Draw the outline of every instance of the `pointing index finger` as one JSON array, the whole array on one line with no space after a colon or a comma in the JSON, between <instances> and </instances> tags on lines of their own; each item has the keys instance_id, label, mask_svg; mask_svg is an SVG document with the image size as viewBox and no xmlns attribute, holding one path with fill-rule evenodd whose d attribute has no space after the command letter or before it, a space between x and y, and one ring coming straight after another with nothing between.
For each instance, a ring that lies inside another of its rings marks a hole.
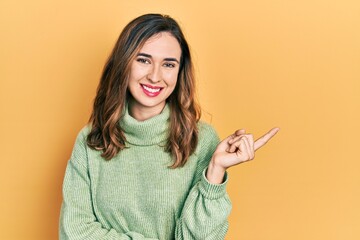
<instances>
[{"instance_id":1,"label":"pointing index finger","mask_svg":"<svg viewBox=\"0 0 360 240\"><path fill-rule=\"evenodd\" d=\"M271 130L261 137L255 141L254 145L254 149L255 151L266 144L266 143L281 129L276 127L276 128L271 129Z\"/></svg>"}]
</instances>

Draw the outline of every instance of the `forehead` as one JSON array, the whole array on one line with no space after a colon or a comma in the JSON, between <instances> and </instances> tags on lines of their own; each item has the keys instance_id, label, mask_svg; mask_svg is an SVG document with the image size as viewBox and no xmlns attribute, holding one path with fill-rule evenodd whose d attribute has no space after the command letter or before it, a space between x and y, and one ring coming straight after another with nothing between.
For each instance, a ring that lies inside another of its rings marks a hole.
<instances>
[{"instance_id":1,"label":"forehead","mask_svg":"<svg viewBox=\"0 0 360 240\"><path fill-rule=\"evenodd\" d=\"M148 39L140 49L139 53L145 53L150 55L155 58L170 58L168 57L177 58L179 61L181 54L181 49L179 44L176 38L171 34L167 32L162 32L155 35Z\"/></svg>"}]
</instances>

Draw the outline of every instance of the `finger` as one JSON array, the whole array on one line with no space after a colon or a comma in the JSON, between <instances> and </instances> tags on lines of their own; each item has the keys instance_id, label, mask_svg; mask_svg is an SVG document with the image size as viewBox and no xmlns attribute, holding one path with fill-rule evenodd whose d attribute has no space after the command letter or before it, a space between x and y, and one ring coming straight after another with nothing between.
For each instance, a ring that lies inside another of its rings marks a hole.
<instances>
[{"instance_id":1,"label":"finger","mask_svg":"<svg viewBox=\"0 0 360 240\"><path fill-rule=\"evenodd\" d=\"M248 160L252 160L253 159L253 155L254 155L251 150L250 144L250 140L248 136L241 139L244 140L244 141L246 152L243 153L246 153L246 157L245 155L244 157L246 161Z\"/></svg>"},{"instance_id":2,"label":"finger","mask_svg":"<svg viewBox=\"0 0 360 240\"><path fill-rule=\"evenodd\" d=\"M237 136L236 141L232 142L229 147L229 151L227 152L233 153L240 147L241 141L241 140L243 136L239 137L238 138Z\"/></svg>"},{"instance_id":3,"label":"finger","mask_svg":"<svg viewBox=\"0 0 360 240\"><path fill-rule=\"evenodd\" d=\"M248 151L250 156L251 155L253 154L250 154L253 148L251 147L253 140L252 134L247 134L239 136L238 136L234 138L235 141L229 146L228 151L229 152L233 153L234 152L240 147L240 143L243 139L245 141L247 149L247 153Z\"/></svg>"},{"instance_id":4,"label":"finger","mask_svg":"<svg viewBox=\"0 0 360 240\"><path fill-rule=\"evenodd\" d=\"M240 129L235 131L235 135L237 135L238 136L246 133L246 130L244 129Z\"/></svg>"},{"instance_id":5,"label":"finger","mask_svg":"<svg viewBox=\"0 0 360 240\"><path fill-rule=\"evenodd\" d=\"M230 139L228 143L231 144L237 141L241 138L244 137L249 138L249 140L253 141L253 137L252 134L245 134L237 136L236 136L231 139Z\"/></svg>"},{"instance_id":6,"label":"finger","mask_svg":"<svg viewBox=\"0 0 360 240\"><path fill-rule=\"evenodd\" d=\"M244 138L246 138L246 135L243 135L235 137L231 144L230 144L229 148L229 152L233 152L232 153L234 152L239 148L241 140Z\"/></svg>"},{"instance_id":7,"label":"finger","mask_svg":"<svg viewBox=\"0 0 360 240\"><path fill-rule=\"evenodd\" d=\"M236 150L236 154L240 161L242 162L248 160L249 160L248 149L247 151L246 141L243 137L239 142L239 147L237 152Z\"/></svg>"},{"instance_id":8,"label":"finger","mask_svg":"<svg viewBox=\"0 0 360 240\"><path fill-rule=\"evenodd\" d=\"M232 138L228 141L228 145L229 143L230 145L239 140L243 135L237 136L234 134Z\"/></svg>"},{"instance_id":9,"label":"finger","mask_svg":"<svg viewBox=\"0 0 360 240\"><path fill-rule=\"evenodd\" d=\"M229 143L231 140L232 139L235 137L235 133L231 135L230 135L224 139L220 142L217 148L222 151L230 152L229 151L229 149L231 144Z\"/></svg>"},{"instance_id":10,"label":"finger","mask_svg":"<svg viewBox=\"0 0 360 240\"><path fill-rule=\"evenodd\" d=\"M231 144L236 141L243 135L247 132L243 129L238 129L240 130L236 130L234 134L231 136L233 136L229 141L228 143Z\"/></svg>"},{"instance_id":11,"label":"finger","mask_svg":"<svg viewBox=\"0 0 360 240\"><path fill-rule=\"evenodd\" d=\"M252 134L248 134L247 138L249 145L250 156L252 160L255 156L254 143L253 135Z\"/></svg>"},{"instance_id":12,"label":"finger","mask_svg":"<svg viewBox=\"0 0 360 240\"><path fill-rule=\"evenodd\" d=\"M254 145L254 149L255 151L266 144L280 129L278 128L274 128L272 129L267 133L261 137L257 140L255 141Z\"/></svg>"}]
</instances>

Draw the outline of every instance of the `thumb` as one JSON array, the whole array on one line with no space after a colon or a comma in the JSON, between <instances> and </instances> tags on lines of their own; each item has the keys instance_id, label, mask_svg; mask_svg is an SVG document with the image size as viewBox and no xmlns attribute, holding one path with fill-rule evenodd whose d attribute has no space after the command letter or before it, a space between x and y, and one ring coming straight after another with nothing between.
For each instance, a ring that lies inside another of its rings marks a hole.
<instances>
[{"instance_id":1,"label":"thumb","mask_svg":"<svg viewBox=\"0 0 360 240\"><path fill-rule=\"evenodd\" d=\"M228 142L231 141L233 138L242 134L245 134L246 131L243 129L239 129L235 131L235 133L230 135L224 139L220 142L217 148L217 150L222 151L227 151L229 147L230 143Z\"/></svg>"},{"instance_id":2,"label":"thumb","mask_svg":"<svg viewBox=\"0 0 360 240\"><path fill-rule=\"evenodd\" d=\"M235 131L235 135L238 136L242 134L245 134L246 132L246 130L244 129L240 129Z\"/></svg>"}]
</instances>

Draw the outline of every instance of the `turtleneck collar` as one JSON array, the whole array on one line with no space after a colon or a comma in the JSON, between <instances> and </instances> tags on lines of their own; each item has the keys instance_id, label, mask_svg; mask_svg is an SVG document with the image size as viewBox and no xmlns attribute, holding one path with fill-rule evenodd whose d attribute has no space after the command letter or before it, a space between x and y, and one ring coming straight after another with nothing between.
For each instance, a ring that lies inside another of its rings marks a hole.
<instances>
[{"instance_id":1,"label":"turtleneck collar","mask_svg":"<svg viewBox=\"0 0 360 240\"><path fill-rule=\"evenodd\" d=\"M129 143L135 145L140 145L145 146L158 144L162 142L167 140L168 136L169 121L170 115L170 108L167 103L161 113L155 116L144 121L139 121L134 118L129 114L128 106L126 103L125 110L123 116L120 121L120 125L125 134L126 140Z\"/></svg>"}]
</instances>

